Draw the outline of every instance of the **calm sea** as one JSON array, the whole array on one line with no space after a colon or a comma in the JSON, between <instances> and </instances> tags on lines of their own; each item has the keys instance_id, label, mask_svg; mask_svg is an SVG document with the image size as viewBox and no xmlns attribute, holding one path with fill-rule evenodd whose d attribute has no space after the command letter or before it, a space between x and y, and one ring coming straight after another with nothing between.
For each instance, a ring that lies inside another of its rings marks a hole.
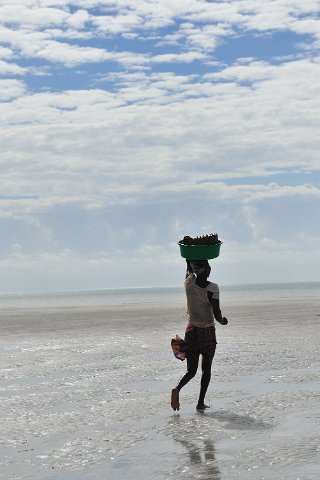
<instances>
[{"instance_id":1,"label":"calm sea","mask_svg":"<svg viewBox=\"0 0 320 480\"><path fill-rule=\"evenodd\" d=\"M161 302L159 303L178 302L184 302L185 298L184 290L182 286L174 286L170 287L126 288L116 289L105 289L82 291L46 292L42 293L22 294L0 294L0 308L17 307L15 308L32 307L92 306L115 305ZM300 283L279 283L236 285L220 285L221 299L240 299L291 298L320 298L320 282L306 282Z\"/></svg>"}]
</instances>

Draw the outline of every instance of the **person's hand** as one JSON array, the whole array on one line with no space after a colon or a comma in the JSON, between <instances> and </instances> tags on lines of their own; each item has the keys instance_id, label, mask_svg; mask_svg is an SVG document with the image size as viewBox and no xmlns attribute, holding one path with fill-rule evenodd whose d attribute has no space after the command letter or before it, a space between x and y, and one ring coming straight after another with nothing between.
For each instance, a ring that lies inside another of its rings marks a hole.
<instances>
[{"instance_id":1,"label":"person's hand","mask_svg":"<svg viewBox=\"0 0 320 480\"><path fill-rule=\"evenodd\" d=\"M227 325L228 323L228 319L226 317L222 317L222 321L221 324L223 325Z\"/></svg>"}]
</instances>

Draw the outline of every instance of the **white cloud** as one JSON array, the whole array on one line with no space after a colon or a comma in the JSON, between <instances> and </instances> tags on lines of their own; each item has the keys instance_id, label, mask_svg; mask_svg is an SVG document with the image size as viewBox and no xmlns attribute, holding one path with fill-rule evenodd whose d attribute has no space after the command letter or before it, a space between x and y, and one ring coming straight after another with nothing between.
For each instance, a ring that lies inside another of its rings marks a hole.
<instances>
[{"instance_id":1,"label":"white cloud","mask_svg":"<svg viewBox=\"0 0 320 480\"><path fill-rule=\"evenodd\" d=\"M234 65L228 67L216 73L208 74L204 75L204 78L214 79L235 80L239 82L246 81L252 82L256 81L269 79L278 77L279 71L279 66L275 65L272 65L265 61L256 61L247 61L245 65L241 65L241 61Z\"/></svg>"},{"instance_id":2,"label":"white cloud","mask_svg":"<svg viewBox=\"0 0 320 480\"><path fill-rule=\"evenodd\" d=\"M184 233L205 233L214 226L218 231L223 241L221 256L214 263L214 276L222 283L248 283L252 282L317 280L317 268L320 252L318 221L313 221L314 232L301 233L304 208L313 206L305 204L292 218L291 210L299 205L301 198L279 210L279 202L253 208L249 220L248 211L243 210L240 197L230 205L220 202L218 197L210 199L205 192L202 198L190 195L188 203L185 198L169 199L162 212L157 211L154 203L150 203L150 215L142 208L109 210L105 208L84 218L79 210L64 210L67 214L63 217L55 215L44 217L46 224L50 223L52 237L58 241L57 247L48 244L46 252L31 252L27 243L28 235L25 230L19 242L9 244L12 251L0 256L0 280L6 291L25 290L27 284L29 290L92 288L149 285L182 284L185 264L180 257L176 243ZM90 239L96 251L78 253L81 241ZM284 236L286 223L296 234ZM38 240L38 230L33 228L32 232L33 243ZM310 220L317 220L319 213L318 206ZM278 208L280 220L273 218ZM63 229L63 239L58 233ZM123 282L123 270L127 274Z\"/></svg>"},{"instance_id":3,"label":"white cloud","mask_svg":"<svg viewBox=\"0 0 320 480\"><path fill-rule=\"evenodd\" d=\"M320 23L319 19L315 18L309 18L307 19L301 19L294 22L291 26L292 30L297 33L300 34L313 34L319 36L320 34Z\"/></svg>"},{"instance_id":4,"label":"white cloud","mask_svg":"<svg viewBox=\"0 0 320 480\"><path fill-rule=\"evenodd\" d=\"M22 81L19 81L14 79L8 80L10 79L2 80L0 78L0 101L6 101L20 96L25 93L26 90L25 85Z\"/></svg>"},{"instance_id":5,"label":"white cloud","mask_svg":"<svg viewBox=\"0 0 320 480\"><path fill-rule=\"evenodd\" d=\"M92 24L97 27L98 32L106 34L116 34L130 32L137 28L142 27L143 22L141 17L132 11L131 11L123 15L120 14L116 16L111 15L105 16L100 15L95 17L92 15L91 20Z\"/></svg>"},{"instance_id":6,"label":"white cloud","mask_svg":"<svg viewBox=\"0 0 320 480\"><path fill-rule=\"evenodd\" d=\"M53 63L56 62L62 63L69 66L90 62L101 62L113 56L109 56L103 49L75 46L60 42L51 41L46 44L42 45L36 53L34 57L42 58Z\"/></svg>"},{"instance_id":7,"label":"white cloud","mask_svg":"<svg viewBox=\"0 0 320 480\"><path fill-rule=\"evenodd\" d=\"M11 49L4 47L0 47L0 58L9 58L7 59L11 58L11 57L13 53Z\"/></svg>"},{"instance_id":8,"label":"white cloud","mask_svg":"<svg viewBox=\"0 0 320 480\"><path fill-rule=\"evenodd\" d=\"M8 4L0 6L0 15L1 23L16 26L18 25L23 28L30 28L34 27L41 28L63 23L69 15L67 12L59 8L44 8L32 2L32 5L24 5L20 3L13 5L8 5Z\"/></svg>"},{"instance_id":9,"label":"white cloud","mask_svg":"<svg viewBox=\"0 0 320 480\"><path fill-rule=\"evenodd\" d=\"M166 54L156 55L152 57L151 61L154 63L170 63L175 62L179 63L181 62L188 63L192 62L196 60L202 60L206 58L207 57L203 54L199 52L191 52L191 51L186 53L172 54Z\"/></svg>"},{"instance_id":10,"label":"white cloud","mask_svg":"<svg viewBox=\"0 0 320 480\"><path fill-rule=\"evenodd\" d=\"M186 37L188 42L195 47L199 47L204 50L214 50L220 43L220 38L232 33L232 29L230 25L220 24L216 25L208 25L199 28L199 26L185 27L181 29L181 34Z\"/></svg>"},{"instance_id":11,"label":"white cloud","mask_svg":"<svg viewBox=\"0 0 320 480\"><path fill-rule=\"evenodd\" d=\"M69 13L70 2L66 1L47 3L24 2L15 4L0 6L0 17L3 25L15 25L31 34L33 29L39 29L44 32L49 30L53 27L62 27L67 37L69 28L82 30L86 24L90 26L92 34L99 37L100 34L113 35L117 34L134 35L138 32L153 30L170 25L173 30L170 36L166 34L164 38L180 40L184 38L192 47L213 50L219 42L219 38L235 34L235 28L254 29L262 32L277 29L288 29L298 33L308 33L315 34L319 33L319 21L314 15L319 12L319 6L317 2L308 1L298 2L294 0L286 1L279 0L274 2L271 9L269 1L263 0L257 3L250 0L234 1L217 3L201 2L194 0L178 3L161 0L152 2L135 0L124 2L112 2L110 13L106 15L95 15L92 9L106 7L105 2L76 2L78 9L73 13ZM177 19L185 19L184 23L175 30L174 26Z\"/></svg>"},{"instance_id":12,"label":"white cloud","mask_svg":"<svg viewBox=\"0 0 320 480\"><path fill-rule=\"evenodd\" d=\"M18 65L0 60L0 75L19 75L17 76L23 75L29 70L25 68L23 68Z\"/></svg>"},{"instance_id":13,"label":"white cloud","mask_svg":"<svg viewBox=\"0 0 320 480\"><path fill-rule=\"evenodd\" d=\"M22 248L20 244L18 243L14 243L11 248L13 255L16 256L16 255L20 256L22 252Z\"/></svg>"},{"instance_id":14,"label":"white cloud","mask_svg":"<svg viewBox=\"0 0 320 480\"><path fill-rule=\"evenodd\" d=\"M262 31L280 29L291 29L293 22L303 21L305 15L311 15L311 16L320 11L319 3L313 0L302 2L298 0L277 0L272 3L272 8L270 8L270 2L266 0L260 1L259 3L248 0L249 1L244 0L241 4L244 12L247 12L251 14L245 16L243 24L248 28Z\"/></svg>"},{"instance_id":15,"label":"white cloud","mask_svg":"<svg viewBox=\"0 0 320 480\"><path fill-rule=\"evenodd\" d=\"M53 94L47 93L26 96L4 106L2 110L11 126L2 125L0 136L5 153L2 158L10 163L14 159L24 158L27 163L22 171L33 172L29 180L32 184L34 171L41 172L36 159L43 158L45 184L41 191L48 189L48 184L56 175L47 176L48 166L67 166L65 186L60 179L61 191L78 191L76 184L70 190L70 183L75 170L88 179L87 172L92 168L94 172L91 189L95 191L97 179L108 176L112 190L121 191L134 182L139 185L170 179L169 184L178 189L186 177L198 182L203 179L215 180L242 175L263 175L267 168L278 165L316 170L318 163L318 111L314 98L319 96L317 84L320 64L305 59L276 67L264 64L236 65L221 72L220 76L233 77L238 81L245 79L254 81L254 87L244 87L235 83L219 84L209 78L205 81L194 76L176 76L172 74L148 74L124 75L118 92L110 93L98 89ZM23 84L15 81L9 85L21 88L16 95L23 93ZM30 187L33 194L42 186L40 182ZM28 183L28 174L24 181Z\"/></svg>"},{"instance_id":16,"label":"white cloud","mask_svg":"<svg viewBox=\"0 0 320 480\"><path fill-rule=\"evenodd\" d=\"M77 29L83 29L88 21L90 17L88 11L83 9L79 9L67 19L68 26L69 25Z\"/></svg>"},{"instance_id":17,"label":"white cloud","mask_svg":"<svg viewBox=\"0 0 320 480\"><path fill-rule=\"evenodd\" d=\"M32 58L40 58L51 63L60 62L70 67L86 63L115 61L128 68L144 66L151 62L190 62L194 60L210 61L204 52L214 51L224 38L240 35L249 29L265 32L276 29L282 30L286 29L298 33L306 33L314 35L314 46L317 45L320 21L313 15L319 11L317 3L305 0L302 5L293 0L288 1L276 0L270 10L269 1L263 0L258 3L248 0L213 3L191 0L180 3L165 1L116 1L108 5L99 1L71 3L77 10L70 14L71 1L57 2L37 2L29 1L0 5L0 40L14 49L17 56ZM177 50L156 55L136 53L122 50L109 51L105 48L83 45L82 41L89 38L99 40L105 36L111 38L116 35L133 35L135 39L137 34L144 38L144 34L154 35L157 29L170 26L172 32L157 37L159 44L173 45ZM107 15L94 15L94 7L101 8L106 7ZM176 23L177 19L184 20L181 24ZM61 38L73 43L61 42Z\"/></svg>"},{"instance_id":18,"label":"white cloud","mask_svg":"<svg viewBox=\"0 0 320 480\"><path fill-rule=\"evenodd\" d=\"M130 52L116 52L108 51L102 48L74 45L64 42L57 41L52 38L54 35L60 36L60 32L55 30L49 30L46 32L36 32L25 30L15 31L4 28L0 29L0 41L9 43L15 51L17 55L28 58L40 58L53 63L61 63L70 67L81 64L86 63L110 61L114 61L129 67L131 66L142 65L148 62L147 56ZM70 38L76 38L73 31L68 33ZM62 35L67 38L68 34Z\"/></svg>"},{"instance_id":19,"label":"white cloud","mask_svg":"<svg viewBox=\"0 0 320 480\"><path fill-rule=\"evenodd\" d=\"M21 30L4 27L0 28L0 41L6 45L10 45L13 51L14 50L16 55L20 54L23 56L30 57L34 56L42 45L50 39L50 36L45 33L41 31L37 32L38 31L27 30L21 29Z\"/></svg>"}]
</instances>

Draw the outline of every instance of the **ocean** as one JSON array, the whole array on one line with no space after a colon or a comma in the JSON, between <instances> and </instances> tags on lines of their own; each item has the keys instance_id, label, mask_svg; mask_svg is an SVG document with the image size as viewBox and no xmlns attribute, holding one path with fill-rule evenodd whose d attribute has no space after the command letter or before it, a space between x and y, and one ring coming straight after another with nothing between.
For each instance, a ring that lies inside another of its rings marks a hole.
<instances>
[{"instance_id":1,"label":"ocean","mask_svg":"<svg viewBox=\"0 0 320 480\"><path fill-rule=\"evenodd\" d=\"M17 308L40 307L87 306L119 305L148 303L179 302L184 302L185 296L183 286L173 286L169 287L147 287L91 290L73 291L39 292L24 294L8 294L0 293L0 308L4 308L13 307ZM320 298L320 282L293 282L291 283L269 283L234 285L220 285L220 290L221 300L226 299L239 299L248 300L252 299L283 298Z\"/></svg>"}]
</instances>

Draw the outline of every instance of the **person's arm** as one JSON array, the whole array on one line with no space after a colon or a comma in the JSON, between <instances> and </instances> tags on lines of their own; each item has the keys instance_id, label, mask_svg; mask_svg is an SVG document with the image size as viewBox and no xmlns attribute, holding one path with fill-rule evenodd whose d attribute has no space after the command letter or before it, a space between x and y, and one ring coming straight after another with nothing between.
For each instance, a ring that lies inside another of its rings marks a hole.
<instances>
[{"instance_id":1,"label":"person's arm","mask_svg":"<svg viewBox=\"0 0 320 480\"><path fill-rule=\"evenodd\" d=\"M223 325L227 325L228 323L228 321L226 317L223 317L221 312L219 299L213 298L213 296L212 292L209 291L208 294L208 298L211 304L213 312L215 318L219 323Z\"/></svg>"}]
</instances>

